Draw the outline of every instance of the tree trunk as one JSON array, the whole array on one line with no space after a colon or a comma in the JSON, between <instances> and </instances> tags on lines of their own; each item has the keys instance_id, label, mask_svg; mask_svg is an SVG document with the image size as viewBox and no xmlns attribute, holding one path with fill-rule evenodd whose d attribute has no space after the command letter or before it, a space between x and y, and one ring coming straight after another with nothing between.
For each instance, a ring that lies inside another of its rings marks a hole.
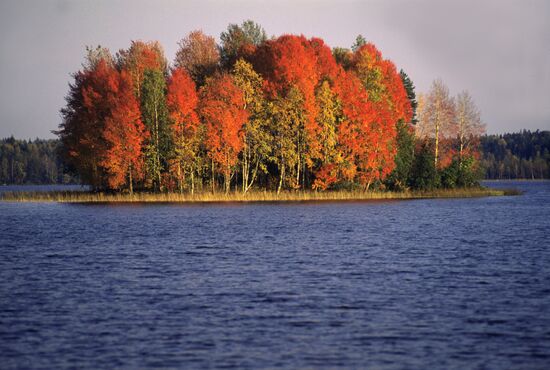
<instances>
[{"instance_id":1,"label":"tree trunk","mask_svg":"<svg viewBox=\"0 0 550 370\"><path fill-rule=\"evenodd\" d=\"M183 183L182 174L181 163L178 159L178 178L180 194L183 194Z\"/></svg>"},{"instance_id":2,"label":"tree trunk","mask_svg":"<svg viewBox=\"0 0 550 370\"><path fill-rule=\"evenodd\" d=\"M285 174L285 168L284 164L283 164L281 169L279 185L278 184L277 194L279 194L282 188L284 176Z\"/></svg>"},{"instance_id":3,"label":"tree trunk","mask_svg":"<svg viewBox=\"0 0 550 370\"><path fill-rule=\"evenodd\" d=\"M193 196L194 192L194 171L192 168L191 173L191 193Z\"/></svg>"},{"instance_id":4,"label":"tree trunk","mask_svg":"<svg viewBox=\"0 0 550 370\"><path fill-rule=\"evenodd\" d=\"M439 153L439 122L436 122L435 129L435 146L434 161L434 165L437 170L438 159Z\"/></svg>"},{"instance_id":5,"label":"tree trunk","mask_svg":"<svg viewBox=\"0 0 550 370\"><path fill-rule=\"evenodd\" d=\"M211 181L212 193L215 193L215 185L214 180L215 182L214 165L214 161L212 158L211 163Z\"/></svg>"},{"instance_id":6,"label":"tree trunk","mask_svg":"<svg viewBox=\"0 0 550 370\"><path fill-rule=\"evenodd\" d=\"M132 196L133 193L133 188L132 171L132 165L130 162L129 169L129 191Z\"/></svg>"},{"instance_id":7,"label":"tree trunk","mask_svg":"<svg viewBox=\"0 0 550 370\"><path fill-rule=\"evenodd\" d=\"M254 182L257 175L257 173L259 165L259 159L257 159L254 171L252 175L252 178L249 185L248 183L247 185L244 192L245 193L251 188Z\"/></svg>"}]
</instances>

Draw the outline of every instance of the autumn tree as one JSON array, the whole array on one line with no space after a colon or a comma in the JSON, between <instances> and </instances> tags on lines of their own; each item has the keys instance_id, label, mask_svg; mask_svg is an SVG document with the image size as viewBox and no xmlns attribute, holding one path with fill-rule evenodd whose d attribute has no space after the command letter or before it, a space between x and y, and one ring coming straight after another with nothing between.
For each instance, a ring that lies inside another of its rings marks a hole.
<instances>
[{"instance_id":1,"label":"autumn tree","mask_svg":"<svg viewBox=\"0 0 550 370\"><path fill-rule=\"evenodd\" d=\"M296 188L304 186L306 182L305 176L307 168L311 169L313 165L313 160L318 154L321 145L315 139L320 129L315 119L316 115L315 88L319 82L319 74L317 70L317 55L309 40L302 36L284 35L274 40L269 40L259 48L255 58L255 67L262 75L266 81L265 88L269 97L276 100L280 103L284 102L290 91L297 90L299 94L294 93L290 100L282 104L278 104L279 110L283 107L289 107L292 111L289 115L281 114L277 116L284 117L294 114L297 108L293 105L299 101L302 106L298 109L304 113L297 116L293 122L297 129L295 137L298 158L294 168L289 168L286 162L285 169L289 169L295 176L295 180L288 184Z\"/></svg>"},{"instance_id":2,"label":"autumn tree","mask_svg":"<svg viewBox=\"0 0 550 370\"><path fill-rule=\"evenodd\" d=\"M85 60L82 66L84 70L92 70L96 68L99 62L104 62L111 67L115 65L115 60L112 55L110 51L106 48L99 45L94 48L90 46L86 46L86 55Z\"/></svg>"},{"instance_id":3,"label":"autumn tree","mask_svg":"<svg viewBox=\"0 0 550 370\"><path fill-rule=\"evenodd\" d=\"M243 146L241 163L242 163L242 190L244 194L251 188L259 172L267 173L267 161L271 151L272 138L269 129L269 113L266 101L263 94L263 79L253 68L251 64L240 58L235 64L233 70L233 79L235 84L243 92L244 107L248 113L248 118L243 127Z\"/></svg>"},{"instance_id":4,"label":"autumn tree","mask_svg":"<svg viewBox=\"0 0 550 370\"><path fill-rule=\"evenodd\" d=\"M369 131L369 124L374 118L374 113L372 104L368 99L368 95L365 90L360 81L352 72L348 72L341 70L335 82L335 91L342 107L342 116L341 121L338 126L338 155L340 159L338 165L338 171L342 179L349 182L353 182L357 178L359 173L363 173L369 169L362 167L361 160L366 154L369 148L368 144L371 137Z\"/></svg>"},{"instance_id":5,"label":"autumn tree","mask_svg":"<svg viewBox=\"0 0 550 370\"><path fill-rule=\"evenodd\" d=\"M337 127L342 115L340 103L332 89L329 82L325 79L317 90L316 99L318 108L316 120L320 126L318 141L321 145L319 160L319 167L316 172L316 178L313 184L313 189L318 189L325 190L337 181L337 164L340 160L337 149Z\"/></svg>"},{"instance_id":6,"label":"autumn tree","mask_svg":"<svg viewBox=\"0 0 550 370\"><path fill-rule=\"evenodd\" d=\"M347 71L350 67L352 63L352 59L353 55L350 49L346 48L338 47L333 47L332 52L333 56L337 64L341 66Z\"/></svg>"},{"instance_id":7,"label":"autumn tree","mask_svg":"<svg viewBox=\"0 0 550 370\"><path fill-rule=\"evenodd\" d=\"M198 170L200 160L201 126L196 111L198 104L198 97L195 84L187 72L182 68L178 68L173 71L168 85L167 100L167 104L171 120L171 134L174 145L174 155L172 168L176 169L178 183L180 192L183 192L185 174L189 174L191 181L191 193L194 194L195 184L195 174Z\"/></svg>"},{"instance_id":8,"label":"autumn tree","mask_svg":"<svg viewBox=\"0 0 550 370\"><path fill-rule=\"evenodd\" d=\"M139 41L132 41L130 47L126 50L120 50L117 54L117 66L119 70L125 70L130 76L132 80L135 94L139 101L141 98L142 87L144 76L146 70L157 70L163 73L166 73L167 64L162 47L158 41L147 42Z\"/></svg>"},{"instance_id":9,"label":"autumn tree","mask_svg":"<svg viewBox=\"0 0 550 370\"><path fill-rule=\"evenodd\" d=\"M473 154L472 152L476 150L475 146L478 142L481 135L485 133L485 126L482 122L480 112L468 91L463 91L456 96L456 127L459 152L459 163L462 164L464 157Z\"/></svg>"},{"instance_id":10,"label":"autumn tree","mask_svg":"<svg viewBox=\"0 0 550 370\"><path fill-rule=\"evenodd\" d=\"M407 180L414 143L410 125L415 123L415 104L418 103L419 132L428 127L424 149L434 148L434 164L444 168L452 152L442 149L448 144L463 143L457 150L460 157L468 156L473 145L465 123L462 137L456 125L445 124L434 108L439 106L434 93L416 97L411 79L360 35L351 50L338 48L331 50L321 38L287 35L267 40L264 30L251 20L239 25L231 24L221 36L222 44L219 50L213 38L199 31L192 32L180 42L173 69L169 75L162 49L158 43L132 42L130 48L119 52L115 61L105 48L90 49L82 72L77 73L69 94L60 131L73 165L94 188L130 188L135 183L157 190L178 188L182 193L188 184L192 193L195 188L195 176L199 184L208 177L206 167L211 167L213 188L217 176L223 177L224 189L228 192L234 180L247 192L255 184L294 189L310 187L322 190L335 186L361 186L367 190L379 184L401 189L414 182ZM454 174L447 171L446 181L451 184ZM128 95L128 83L132 86L134 99ZM434 116L441 122L434 126Z\"/></svg>"},{"instance_id":11,"label":"autumn tree","mask_svg":"<svg viewBox=\"0 0 550 370\"><path fill-rule=\"evenodd\" d=\"M291 188L299 188L298 182L301 168L300 163L301 152L300 154L301 131L303 134L303 126L299 123L304 122L306 113L304 109L303 95L298 88L293 87L285 96L279 96L271 103L272 115L271 130L273 137L272 161L278 166L279 178L277 189L278 194L286 183Z\"/></svg>"},{"instance_id":12,"label":"autumn tree","mask_svg":"<svg viewBox=\"0 0 550 370\"><path fill-rule=\"evenodd\" d=\"M243 134L242 127L249 117L245 107L245 103L242 91L236 86L230 75L223 74L208 80L205 86L200 91L200 114L205 124L205 142L208 153L212 161L212 186L214 190L214 182L215 166L223 174L225 192L229 193L233 171L238 161L238 157L243 145Z\"/></svg>"},{"instance_id":13,"label":"autumn tree","mask_svg":"<svg viewBox=\"0 0 550 370\"><path fill-rule=\"evenodd\" d=\"M350 71L354 73L361 82L367 95L367 99L372 106L369 121L362 123L363 127L367 124L368 128L364 128L366 141L363 145L366 149L357 160L361 163L362 172L358 174L361 182L367 190L373 182L382 180L388 176L395 167L394 159L397 152L397 124L400 120L410 122L412 114L412 109L400 76L397 72L395 66L391 61L384 59L378 49L372 43L365 43L364 39L360 39L355 48L351 62Z\"/></svg>"},{"instance_id":14,"label":"autumn tree","mask_svg":"<svg viewBox=\"0 0 550 370\"><path fill-rule=\"evenodd\" d=\"M109 114L106 118L103 137L107 145L107 149L101 164L106 170L107 184L110 189L120 189L127 186L130 192L133 193L133 182L141 180L143 176L142 142L144 137L144 126L141 120L139 106L134 94L132 79L124 69L121 73L115 72L117 77L113 80L114 98Z\"/></svg>"},{"instance_id":15,"label":"autumn tree","mask_svg":"<svg viewBox=\"0 0 550 370\"><path fill-rule=\"evenodd\" d=\"M397 190L402 190L408 187L415 155L415 130L414 126L417 122L416 115L417 103L414 85L408 75L402 69L399 74L406 92L407 97L409 101L412 113L411 116L411 122L406 122L400 118L397 123L397 137L396 141L397 147L397 152L395 156L395 168L387 179L386 184L391 188Z\"/></svg>"},{"instance_id":16,"label":"autumn tree","mask_svg":"<svg viewBox=\"0 0 550 370\"><path fill-rule=\"evenodd\" d=\"M175 64L175 68L184 68L189 74L198 86L202 86L207 76L212 76L214 72L218 69L220 57L217 45L213 37L205 35L202 31L197 30L191 32L177 44L180 46L176 53Z\"/></svg>"},{"instance_id":17,"label":"autumn tree","mask_svg":"<svg viewBox=\"0 0 550 370\"><path fill-rule=\"evenodd\" d=\"M162 185L161 173L166 169L170 150L170 133L168 125L168 112L166 104L166 81L161 71L148 69L144 72L141 94L141 107L142 119L149 136L145 144L145 154L147 170L147 177L153 184L154 190L160 190Z\"/></svg>"},{"instance_id":18,"label":"autumn tree","mask_svg":"<svg viewBox=\"0 0 550 370\"><path fill-rule=\"evenodd\" d=\"M69 93L66 98L67 104L61 111L62 121L57 132L63 145L65 157L70 165L77 170L83 182L90 185L94 190L104 188L106 172L102 165L108 146L102 135L105 129L105 122L111 111L115 98L115 93L113 88L116 84L117 73L110 58L92 59L89 54L83 70L74 74L74 82L70 84ZM102 54L109 55L107 50L100 50Z\"/></svg>"},{"instance_id":19,"label":"autumn tree","mask_svg":"<svg viewBox=\"0 0 550 370\"><path fill-rule=\"evenodd\" d=\"M429 93L425 96L425 100L422 105L422 110L419 116L418 129L421 132L425 132L428 136L434 140L434 164L436 169L440 163L440 143L442 138L447 138L454 135L455 129L455 107L453 98L449 95L449 91L447 87L441 79L436 79L432 84Z\"/></svg>"},{"instance_id":20,"label":"autumn tree","mask_svg":"<svg viewBox=\"0 0 550 370\"><path fill-rule=\"evenodd\" d=\"M250 20L246 20L240 25L234 24L230 24L225 32L222 32L220 36L221 43L220 52L220 57L222 65L227 69L230 69L240 56L247 46L254 48L262 44L267 40L267 36L265 30L258 24Z\"/></svg>"}]
</instances>

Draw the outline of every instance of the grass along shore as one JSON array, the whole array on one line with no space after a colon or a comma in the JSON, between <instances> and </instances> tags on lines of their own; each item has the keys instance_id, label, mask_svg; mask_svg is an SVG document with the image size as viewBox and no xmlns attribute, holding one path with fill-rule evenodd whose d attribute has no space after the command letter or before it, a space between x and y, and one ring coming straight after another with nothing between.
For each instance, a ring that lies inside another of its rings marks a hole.
<instances>
[{"instance_id":1,"label":"grass along shore","mask_svg":"<svg viewBox=\"0 0 550 370\"><path fill-rule=\"evenodd\" d=\"M405 191L401 192L381 191L327 191L323 192L307 191L293 191L277 193L269 191L253 191L245 194L238 192L231 192L227 194L221 192L217 193L205 192L193 194L186 193L182 194L178 193L102 193L75 191L49 192L6 192L0 195L0 200L14 202L54 202L75 203L118 202L123 203L128 202L178 202L187 203L210 202L275 202L282 201L286 202L315 201L351 201L420 199L435 198L467 198L493 196L516 195L521 193L516 189L494 189L482 187L477 188L449 189L441 189L430 191Z\"/></svg>"}]
</instances>

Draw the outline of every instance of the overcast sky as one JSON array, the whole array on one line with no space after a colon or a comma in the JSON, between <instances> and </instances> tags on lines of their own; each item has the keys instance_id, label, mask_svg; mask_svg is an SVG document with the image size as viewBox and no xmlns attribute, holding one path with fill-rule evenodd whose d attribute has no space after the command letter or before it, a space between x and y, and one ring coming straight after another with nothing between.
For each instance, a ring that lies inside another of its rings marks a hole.
<instances>
[{"instance_id":1,"label":"overcast sky","mask_svg":"<svg viewBox=\"0 0 550 370\"><path fill-rule=\"evenodd\" d=\"M427 91L433 79L440 77L447 83L452 94L468 89L480 108L490 134L529 129L550 129L550 0L469 0L445 1L439 0L305 1L172 1L114 0L110 1L28 0L1 0L0 8L0 138L12 135L18 138L53 137L50 131L57 129L60 122L59 110L63 105L72 73L81 68L86 45L103 45L113 52L129 46L131 40L158 40L164 46L167 58L173 61L178 41L192 30L199 29L219 39L219 35L229 24L251 19L262 25L270 36L291 33L322 37L330 46L350 47L358 33L374 43L384 55L409 74L418 91Z\"/></svg>"}]
</instances>

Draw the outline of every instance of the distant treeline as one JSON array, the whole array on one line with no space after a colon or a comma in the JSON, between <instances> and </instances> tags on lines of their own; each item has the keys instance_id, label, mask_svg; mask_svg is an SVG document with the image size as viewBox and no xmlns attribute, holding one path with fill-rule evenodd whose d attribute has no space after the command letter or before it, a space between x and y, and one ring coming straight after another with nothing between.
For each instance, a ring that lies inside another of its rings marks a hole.
<instances>
[{"instance_id":1,"label":"distant treeline","mask_svg":"<svg viewBox=\"0 0 550 370\"><path fill-rule=\"evenodd\" d=\"M78 182L76 178L67 172L60 157L57 153L59 152L60 141L56 139L19 140L11 137L10 138L0 139L0 184L65 184Z\"/></svg>"},{"instance_id":2,"label":"distant treeline","mask_svg":"<svg viewBox=\"0 0 550 370\"><path fill-rule=\"evenodd\" d=\"M481 141L483 156L482 165L485 170L485 178L490 179L537 179L550 178L550 131L538 131L533 132L525 130L518 133L511 133L500 135L487 135L481 137Z\"/></svg>"}]
</instances>

